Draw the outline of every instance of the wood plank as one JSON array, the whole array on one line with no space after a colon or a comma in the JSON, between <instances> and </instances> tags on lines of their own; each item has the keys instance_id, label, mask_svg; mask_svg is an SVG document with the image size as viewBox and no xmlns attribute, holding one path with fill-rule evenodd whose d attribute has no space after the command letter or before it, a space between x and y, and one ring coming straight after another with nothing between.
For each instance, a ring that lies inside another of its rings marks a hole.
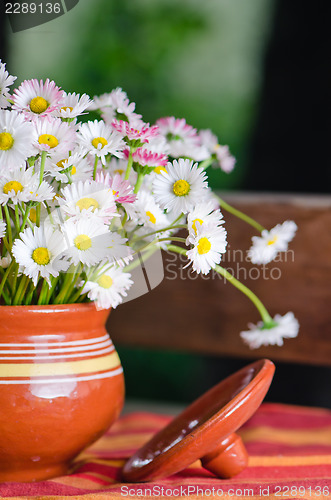
<instances>
[{"instance_id":1,"label":"wood plank","mask_svg":"<svg viewBox=\"0 0 331 500\"><path fill-rule=\"evenodd\" d=\"M298 338L286 340L283 347L266 347L251 351L240 339L239 332L246 329L248 323L259 321L259 316L252 303L238 291L216 275L198 277L188 269L183 270L184 260L168 254L164 256L165 278L159 286L148 294L122 305L112 312L108 326L115 344L161 349L171 349L246 358L268 357L274 360L293 361L312 364L331 365L331 196L260 195L261 194L227 194L224 198L268 228L288 219L295 221L299 227L297 236L290 246L290 251L282 262L274 262L262 268L245 261L245 251L249 248L251 236L255 234L254 229L229 214L225 214L229 245L223 264L227 269L231 270L261 298L272 315L293 311L301 325Z\"/></svg>"}]
</instances>

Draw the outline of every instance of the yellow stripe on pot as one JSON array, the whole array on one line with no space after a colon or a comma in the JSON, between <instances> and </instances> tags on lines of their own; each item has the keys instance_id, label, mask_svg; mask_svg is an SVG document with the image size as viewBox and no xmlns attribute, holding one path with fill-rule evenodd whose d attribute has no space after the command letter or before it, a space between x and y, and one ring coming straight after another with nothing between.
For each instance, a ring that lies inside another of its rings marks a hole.
<instances>
[{"instance_id":1,"label":"yellow stripe on pot","mask_svg":"<svg viewBox=\"0 0 331 500\"><path fill-rule=\"evenodd\" d=\"M4 378L9 377L28 377L49 376L70 375L74 374L93 373L111 369L120 366L120 360L116 351L112 353L112 354L94 359L90 359L82 361L47 363L0 364L0 377Z\"/></svg>"}]
</instances>

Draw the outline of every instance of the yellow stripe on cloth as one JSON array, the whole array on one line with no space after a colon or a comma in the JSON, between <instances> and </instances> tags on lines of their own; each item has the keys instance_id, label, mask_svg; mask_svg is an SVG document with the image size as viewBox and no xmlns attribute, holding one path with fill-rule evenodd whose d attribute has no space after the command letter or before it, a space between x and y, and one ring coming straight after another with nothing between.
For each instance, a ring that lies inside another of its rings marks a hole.
<instances>
[{"instance_id":1,"label":"yellow stripe on cloth","mask_svg":"<svg viewBox=\"0 0 331 500\"><path fill-rule=\"evenodd\" d=\"M99 372L120 366L120 361L116 351L111 354L106 356L81 361L46 363L14 363L0 364L0 378L19 377L56 376Z\"/></svg>"},{"instance_id":2,"label":"yellow stripe on cloth","mask_svg":"<svg viewBox=\"0 0 331 500\"><path fill-rule=\"evenodd\" d=\"M299 456L278 456L249 456L249 466L252 467L267 466L265 467L290 466L302 466L325 465L331 465L331 455L321 455Z\"/></svg>"},{"instance_id":3,"label":"yellow stripe on cloth","mask_svg":"<svg viewBox=\"0 0 331 500\"><path fill-rule=\"evenodd\" d=\"M306 429L302 430L286 429L279 429L272 427L262 426L257 428L240 431L239 433L245 442L259 441L299 446L310 445L331 445L331 427L327 427L322 429Z\"/></svg>"}]
</instances>

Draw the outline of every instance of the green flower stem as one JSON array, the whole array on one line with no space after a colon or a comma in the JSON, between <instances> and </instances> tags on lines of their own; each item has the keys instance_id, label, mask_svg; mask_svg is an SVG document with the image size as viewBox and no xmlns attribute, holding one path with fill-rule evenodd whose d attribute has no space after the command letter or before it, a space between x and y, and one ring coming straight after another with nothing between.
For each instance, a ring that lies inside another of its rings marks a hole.
<instances>
[{"instance_id":1,"label":"green flower stem","mask_svg":"<svg viewBox=\"0 0 331 500\"><path fill-rule=\"evenodd\" d=\"M38 301L38 305L43 305L47 304L47 293L49 289L49 286L46 280L44 278L40 292Z\"/></svg>"},{"instance_id":2,"label":"green flower stem","mask_svg":"<svg viewBox=\"0 0 331 500\"><path fill-rule=\"evenodd\" d=\"M4 208L6 219L7 228L6 226L8 237L8 244L11 249L12 245L12 234L11 223L11 219L7 205L4 205Z\"/></svg>"},{"instance_id":3,"label":"green flower stem","mask_svg":"<svg viewBox=\"0 0 331 500\"><path fill-rule=\"evenodd\" d=\"M40 174L39 179L39 186L40 186L43 180L45 164L47 153L47 151L42 151L41 156Z\"/></svg>"},{"instance_id":4,"label":"green flower stem","mask_svg":"<svg viewBox=\"0 0 331 500\"><path fill-rule=\"evenodd\" d=\"M71 297L73 293L75 287L79 279L81 279L81 275L82 271L81 267L83 267L79 264L76 269L74 273L73 278L67 290L67 292L64 298L64 303L70 303L74 302Z\"/></svg>"},{"instance_id":5,"label":"green flower stem","mask_svg":"<svg viewBox=\"0 0 331 500\"><path fill-rule=\"evenodd\" d=\"M27 222L29 215L30 211L30 207L27 205L25 212L22 209L22 213L24 213L22 223L20 228L20 232L22 232L24 230L26 222Z\"/></svg>"},{"instance_id":6,"label":"green flower stem","mask_svg":"<svg viewBox=\"0 0 331 500\"><path fill-rule=\"evenodd\" d=\"M96 179L96 175L98 163L98 158L99 157L95 156L94 168L93 173L93 180L95 180Z\"/></svg>"},{"instance_id":7,"label":"green flower stem","mask_svg":"<svg viewBox=\"0 0 331 500\"><path fill-rule=\"evenodd\" d=\"M215 271L226 279L230 283L234 286L249 298L255 306L259 312L263 321L265 326L270 326L274 324L274 322L267 310L261 301L248 287L243 284L238 280L224 268L218 265L215 266ZM173 245L167 245L167 249L182 255L186 255L186 250L177 246Z\"/></svg>"},{"instance_id":8,"label":"green flower stem","mask_svg":"<svg viewBox=\"0 0 331 500\"><path fill-rule=\"evenodd\" d=\"M20 226L19 213L17 203L15 206L15 228L17 232L17 235L20 231Z\"/></svg>"},{"instance_id":9,"label":"green flower stem","mask_svg":"<svg viewBox=\"0 0 331 500\"><path fill-rule=\"evenodd\" d=\"M51 277L51 286L48 291L47 294L46 299L46 303L49 304L51 303L51 299L56 289L57 284L60 278L60 274L57 278Z\"/></svg>"},{"instance_id":10,"label":"green flower stem","mask_svg":"<svg viewBox=\"0 0 331 500\"><path fill-rule=\"evenodd\" d=\"M8 267L1 281L0 286L0 298L3 290L6 283L7 279L10 274L12 270L12 268L15 264L15 262L13 259L12 261Z\"/></svg>"},{"instance_id":11,"label":"green flower stem","mask_svg":"<svg viewBox=\"0 0 331 500\"><path fill-rule=\"evenodd\" d=\"M20 283L16 293L13 301L13 305L19 305L23 299L24 297L24 295L30 280L29 279L26 275L23 275L20 281Z\"/></svg>"},{"instance_id":12,"label":"green flower stem","mask_svg":"<svg viewBox=\"0 0 331 500\"><path fill-rule=\"evenodd\" d=\"M266 229L260 224L252 218L235 208L230 205L221 198L217 197L220 206L230 213L231 213L255 228L258 232L262 233L262 231Z\"/></svg>"},{"instance_id":13,"label":"green flower stem","mask_svg":"<svg viewBox=\"0 0 331 500\"><path fill-rule=\"evenodd\" d=\"M140 188L144 178L144 174L140 173L139 172L137 180L134 190L135 195L137 192L138 194L138 192Z\"/></svg>"},{"instance_id":14,"label":"green flower stem","mask_svg":"<svg viewBox=\"0 0 331 500\"><path fill-rule=\"evenodd\" d=\"M24 305L30 305L32 301L35 290L35 287L32 281L31 281L29 285L29 289L25 296Z\"/></svg>"},{"instance_id":15,"label":"green flower stem","mask_svg":"<svg viewBox=\"0 0 331 500\"><path fill-rule=\"evenodd\" d=\"M65 275L65 276L61 285L61 289L60 293L56 296L53 302L55 304L62 304L64 303L64 299L67 293L68 287L72 278L72 273L68 272Z\"/></svg>"},{"instance_id":16,"label":"green flower stem","mask_svg":"<svg viewBox=\"0 0 331 500\"><path fill-rule=\"evenodd\" d=\"M203 161L199 164L199 168L203 168L201 169L206 170L215 160L211 157Z\"/></svg>"},{"instance_id":17,"label":"green flower stem","mask_svg":"<svg viewBox=\"0 0 331 500\"><path fill-rule=\"evenodd\" d=\"M149 233L146 234L142 236L135 238L132 239L132 242L136 242L144 239L147 237L170 230L175 229L187 229L187 225L181 224L179 225L171 225L165 228Z\"/></svg>"},{"instance_id":18,"label":"green flower stem","mask_svg":"<svg viewBox=\"0 0 331 500\"><path fill-rule=\"evenodd\" d=\"M133 148L134 147L130 146L130 150L128 160L128 162L125 174L125 180L128 180L130 175L130 172L132 167L133 161L133 156L132 158L133 152Z\"/></svg>"}]
</instances>

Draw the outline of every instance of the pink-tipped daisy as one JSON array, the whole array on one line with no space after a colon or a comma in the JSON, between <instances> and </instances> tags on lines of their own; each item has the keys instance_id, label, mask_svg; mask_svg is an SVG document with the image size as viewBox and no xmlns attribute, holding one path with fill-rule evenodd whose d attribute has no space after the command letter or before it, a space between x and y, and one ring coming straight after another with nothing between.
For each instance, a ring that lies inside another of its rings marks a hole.
<instances>
[{"instance_id":1,"label":"pink-tipped daisy","mask_svg":"<svg viewBox=\"0 0 331 500\"><path fill-rule=\"evenodd\" d=\"M33 122L36 130L37 139L34 145L36 152L47 151L49 157L60 159L68 155L71 150L75 148L77 134L74 128L67 123L63 122L60 118L50 117L45 117Z\"/></svg>"},{"instance_id":2,"label":"pink-tipped daisy","mask_svg":"<svg viewBox=\"0 0 331 500\"><path fill-rule=\"evenodd\" d=\"M215 158L215 161L224 172L229 173L232 171L235 165L236 161L235 157L231 154L227 145L220 145L216 136L208 129L204 130L200 130L199 135L202 145L208 150L209 154Z\"/></svg>"},{"instance_id":3,"label":"pink-tipped daisy","mask_svg":"<svg viewBox=\"0 0 331 500\"><path fill-rule=\"evenodd\" d=\"M106 163L106 155L113 155L117 157L122 157L122 151L125 145L121 135L113 130L113 128L101 121L96 120L94 121L88 121L87 123L83 123L80 128L78 134L78 141L83 151L99 158L104 166Z\"/></svg>"},{"instance_id":4,"label":"pink-tipped daisy","mask_svg":"<svg viewBox=\"0 0 331 500\"><path fill-rule=\"evenodd\" d=\"M160 133L167 141L169 149L169 154L173 157L177 158L181 156L185 156L191 158L191 150L200 147L200 140L196 129L191 126L192 125L187 124L185 119L176 119L174 116L168 117L161 118L155 123L159 128Z\"/></svg>"},{"instance_id":5,"label":"pink-tipped daisy","mask_svg":"<svg viewBox=\"0 0 331 500\"><path fill-rule=\"evenodd\" d=\"M148 124L144 123L140 129L134 127L129 123L125 121L121 120L113 120L112 124L111 124L114 129L122 135L129 144L133 142L138 141L141 143L148 142L152 137L156 137L159 133L159 130L157 126L151 126L147 123Z\"/></svg>"},{"instance_id":6,"label":"pink-tipped daisy","mask_svg":"<svg viewBox=\"0 0 331 500\"><path fill-rule=\"evenodd\" d=\"M1 59L0 61L0 108L7 108L9 104L8 99L10 96L9 91L9 87L13 84L17 77L9 75L8 71L6 71L6 64L1 62Z\"/></svg>"},{"instance_id":7,"label":"pink-tipped daisy","mask_svg":"<svg viewBox=\"0 0 331 500\"><path fill-rule=\"evenodd\" d=\"M13 109L24 112L28 117L33 118L50 114L60 107L63 97L63 92L55 83L55 82L48 79L44 82L41 80L34 79L23 81L21 85L16 89L14 91L12 98L14 102Z\"/></svg>"},{"instance_id":8,"label":"pink-tipped daisy","mask_svg":"<svg viewBox=\"0 0 331 500\"><path fill-rule=\"evenodd\" d=\"M84 113L92 102L90 98L87 94L79 95L81 94L63 92L63 98L61 103L61 107L54 111L54 115L63 119L72 119L80 115L84 114Z\"/></svg>"},{"instance_id":9,"label":"pink-tipped daisy","mask_svg":"<svg viewBox=\"0 0 331 500\"><path fill-rule=\"evenodd\" d=\"M96 182L103 184L111 189L117 203L134 203L137 197L133 192L133 188L128 180L124 180L119 174L115 174L113 177L108 174L110 173L99 172L96 177Z\"/></svg>"},{"instance_id":10,"label":"pink-tipped daisy","mask_svg":"<svg viewBox=\"0 0 331 500\"><path fill-rule=\"evenodd\" d=\"M36 139L36 133L32 124L25 121L23 115L14 111L4 110L0 110L0 173L22 165L34 152L33 144Z\"/></svg>"},{"instance_id":11,"label":"pink-tipped daisy","mask_svg":"<svg viewBox=\"0 0 331 500\"><path fill-rule=\"evenodd\" d=\"M132 155L134 162L138 163L142 166L145 166L154 168L161 167L165 167L168 162L168 158L166 154L159 153L155 153L150 151L144 147L140 147ZM128 158L128 150L125 150L125 154Z\"/></svg>"}]
</instances>

